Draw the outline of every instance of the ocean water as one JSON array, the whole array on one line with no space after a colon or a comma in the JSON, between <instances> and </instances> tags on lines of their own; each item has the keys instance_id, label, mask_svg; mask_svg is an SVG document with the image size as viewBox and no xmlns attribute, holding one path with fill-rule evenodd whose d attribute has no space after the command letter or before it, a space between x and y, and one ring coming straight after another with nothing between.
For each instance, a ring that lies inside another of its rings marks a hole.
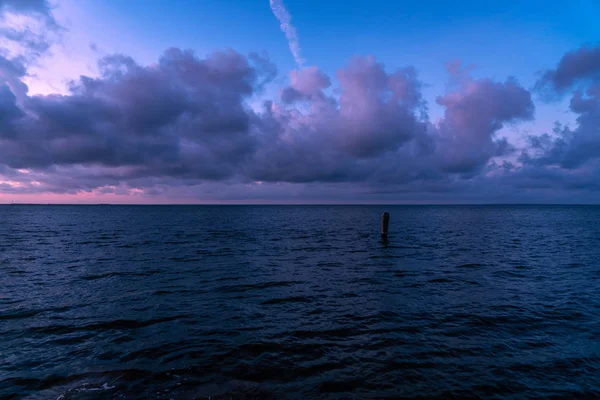
<instances>
[{"instance_id":1,"label":"ocean water","mask_svg":"<svg viewBox=\"0 0 600 400\"><path fill-rule=\"evenodd\" d=\"M600 206L43 206L0 205L0 399L263 399L487 398L600 398ZM386 243L379 238L382 211L391 213L390 235Z\"/></svg>"}]
</instances>

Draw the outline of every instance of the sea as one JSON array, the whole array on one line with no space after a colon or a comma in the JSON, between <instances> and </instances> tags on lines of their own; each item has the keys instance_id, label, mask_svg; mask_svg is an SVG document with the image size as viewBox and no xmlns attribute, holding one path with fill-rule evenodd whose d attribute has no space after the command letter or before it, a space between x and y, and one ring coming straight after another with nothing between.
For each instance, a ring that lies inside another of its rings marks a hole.
<instances>
[{"instance_id":1,"label":"sea","mask_svg":"<svg viewBox=\"0 0 600 400\"><path fill-rule=\"evenodd\" d=\"M447 206L236 206L0 205L0 399L375 399L416 398L483 399L600 398L600 206L469 205ZM391 214L388 239L380 237L382 212Z\"/></svg>"}]
</instances>

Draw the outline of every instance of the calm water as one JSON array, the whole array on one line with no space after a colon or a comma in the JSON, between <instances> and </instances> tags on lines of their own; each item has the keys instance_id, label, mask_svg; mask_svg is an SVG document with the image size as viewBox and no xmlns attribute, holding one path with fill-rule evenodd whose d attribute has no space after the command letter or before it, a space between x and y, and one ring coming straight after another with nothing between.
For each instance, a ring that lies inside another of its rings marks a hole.
<instances>
[{"instance_id":1,"label":"calm water","mask_svg":"<svg viewBox=\"0 0 600 400\"><path fill-rule=\"evenodd\" d=\"M600 397L600 207L472 206L431 207L321 206L0 206L0 398L53 399L143 399L356 398L441 397L472 398ZM389 243L382 243L379 236L381 212L391 212Z\"/></svg>"}]
</instances>

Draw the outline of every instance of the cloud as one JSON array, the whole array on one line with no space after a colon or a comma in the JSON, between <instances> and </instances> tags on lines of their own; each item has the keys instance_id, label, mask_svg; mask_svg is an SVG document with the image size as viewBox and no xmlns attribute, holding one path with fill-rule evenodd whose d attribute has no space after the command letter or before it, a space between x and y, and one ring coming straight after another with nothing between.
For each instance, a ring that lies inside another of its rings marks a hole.
<instances>
[{"instance_id":1,"label":"cloud","mask_svg":"<svg viewBox=\"0 0 600 400\"><path fill-rule=\"evenodd\" d=\"M507 123L516 122L533 119L534 107L530 92L520 86L516 79L510 78L503 82L496 82L489 79L472 80L453 64L449 71L452 78L458 75L462 76L460 90L436 98L437 104L447 107L443 118L437 125L437 158L444 170L451 172L469 172L485 165L492 157L505 155L512 148L506 139L494 137L496 133Z\"/></svg>"},{"instance_id":2,"label":"cloud","mask_svg":"<svg viewBox=\"0 0 600 400\"><path fill-rule=\"evenodd\" d=\"M63 30L53 17L51 8L46 0L0 0L0 85L7 84L19 100L24 99L29 89L23 80L30 72L30 67L36 64L40 57L48 52Z\"/></svg>"},{"instance_id":3,"label":"cloud","mask_svg":"<svg viewBox=\"0 0 600 400\"><path fill-rule=\"evenodd\" d=\"M323 93L323 90L331 86L331 79L316 67L309 67L304 69L291 71L290 76L291 84L282 90L281 98L284 103L289 104L303 100L317 100L316 96L322 100L326 99Z\"/></svg>"},{"instance_id":4,"label":"cloud","mask_svg":"<svg viewBox=\"0 0 600 400\"><path fill-rule=\"evenodd\" d=\"M72 80L67 94L40 96L18 90L28 72L22 57L0 58L0 193L24 194L51 193L69 196L84 192L92 196L133 196L138 199L174 196L180 199L209 198L222 200L317 199L381 199L486 201L519 200L546 199L552 189L590 199L598 189L600 142L597 128L600 124L600 86L593 76L585 86L573 80L571 110L578 115L576 127L557 126L553 133L529 135L526 148L519 148L501 133L506 126L533 119L535 108L530 93L513 77L502 80L472 77L468 68L455 61L448 66L449 90L435 100L445 110L440 120L430 121L418 71L410 65L390 70L373 56L355 56L339 69L334 79L315 66L291 70L288 85L258 111L249 107L278 72L265 53L244 55L229 49L199 57L190 50L167 49L155 64L142 65L125 54L108 54L98 61L99 76Z\"/></svg>"},{"instance_id":5,"label":"cloud","mask_svg":"<svg viewBox=\"0 0 600 400\"><path fill-rule=\"evenodd\" d=\"M301 51L298 38L295 27L291 23L291 17L281 0L269 0L271 9L273 13L280 23L280 27L287 39L290 50L298 67L302 67L305 62L301 55Z\"/></svg>"},{"instance_id":6,"label":"cloud","mask_svg":"<svg viewBox=\"0 0 600 400\"><path fill-rule=\"evenodd\" d=\"M58 24L53 15L52 9L46 0L0 0L0 38L4 43L0 43L2 53L6 53L8 43L15 50L19 50L26 55L28 59L35 58L48 51L53 42L51 36L61 33L63 28Z\"/></svg>"},{"instance_id":7,"label":"cloud","mask_svg":"<svg viewBox=\"0 0 600 400\"><path fill-rule=\"evenodd\" d=\"M291 85L282 90L282 104L270 104L261 119L261 137L266 139L258 147L256 159L252 169L252 178L261 181L313 182L318 181L364 181L384 183L443 179L449 174L473 174L480 170L493 158L507 154L513 149L506 139L495 136L505 124L533 119L534 107L530 93L513 78L500 83L487 79L466 79L456 90L438 98L438 103L447 108L444 117L434 125L428 121L426 105L421 94L422 85L414 68L404 67L390 73L373 57L354 57L338 74L340 97L335 99L325 93L332 81L315 67L290 72Z\"/></svg>"},{"instance_id":8,"label":"cloud","mask_svg":"<svg viewBox=\"0 0 600 400\"><path fill-rule=\"evenodd\" d=\"M570 102L570 110L578 116L576 120L577 124L575 128L558 125L552 134L546 134L529 137L531 147L523 151L520 158L523 163L540 166L556 166L568 169L574 169L584 166L591 160L600 159L600 92L597 84L585 90L577 90L573 95Z\"/></svg>"},{"instance_id":9,"label":"cloud","mask_svg":"<svg viewBox=\"0 0 600 400\"><path fill-rule=\"evenodd\" d=\"M0 55L0 87L4 86L11 91L11 95L15 95L15 100L25 98L28 89L26 84L22 80L26 74L27 71L23 57L14 57L10 59Z\"/></svg>"},{"instance_id":10,"label":"cloud","mask_svg":"<svg viewBox=\"0 0 600 400\"><path fill-rule=\"evenodd\" d=\"M191 52L172 48L166 51L156 65L143 67L127 56L111 55L100 60L101 78L83 77L71 85L71 93L65 96L57 95L28 97L22 106L24 112L8 114L1 122L9 128L0 133L0 158L3 164L15 169L29 168L44 169L56 166L93 166L123 168L117 172L121 179L154 176L186 177L192 179L223 179L234 174L239 164L255 145L255 140L249 135L251 114L243 102L251 96L262 81L263 70L259 68L268 64L267 59L254 66L249 59L231 50L215 53L204 59L199 59ZM5 90L0 92L2 110L15 109L15 97Z\"/></svg>"},{"instance_id":11,"label":"cloud","mask_svg":"<svg viewBox=\"0 0 600 400\"><path fill-rule=\"evenodd\" d=\"M600 158L600 47L583 47L577 50L566 53L560 60L556 69L547 71L541 79L537 82L536 87L551 96L561 96L570 91L572 92L569 106L571 111L577 116L575 127L557 125L551 134L533 135L529 136L530 146L522 152L520 159L524 164L540 167L560 167L571 171L586 166Z\"/></svg>"},{"instance_id":12,"label":"cloud","mask_svg":"<svg viewBox=\"0 0 600 400\"><path fill-rule=\"evenodd\" d=\"M584 46L576 50L568 52L562 56L556 68L545 71L542 77L536 84L536 90L547 96L557 94L561 94L570 89L576 83L583 80L598 80L600 77L600 45L594 47Z\"/></svg>"},{"instance_id":13,"label":"cloud","mask_svg":"<svg viewBox=\"0 0 600 400\"><path fill-rule=\"evenodd\" d=\"M256 126L259 145L249 169L251 179L270 182L363 181L376 172L378 158L397 151L404 146L413 146L414 142L423 140L427 126L420 113L423 104L420 93L420 83L413 68L399 69L392 73L386 73L383 65L371 57L354 57L338 74L341 95L337 99L324 92L331 84L330 78L314 67L290 72L291 85L282 90L282 103L268 103L264 113L258 116Z\"/></svg>"},{"instance_id":14,"label":"cloud","mask_svg":"<svg viewBox=\"0 0 600 400\"><path fill-rule=\"evenodd\" d=\"M59 27L52 13L52 9L47 0L0 0L0 21L6 12L24 15L28 15L40 18L42 18L49 27L53 28L57 28Z\"/></svg>"}]
</instances>

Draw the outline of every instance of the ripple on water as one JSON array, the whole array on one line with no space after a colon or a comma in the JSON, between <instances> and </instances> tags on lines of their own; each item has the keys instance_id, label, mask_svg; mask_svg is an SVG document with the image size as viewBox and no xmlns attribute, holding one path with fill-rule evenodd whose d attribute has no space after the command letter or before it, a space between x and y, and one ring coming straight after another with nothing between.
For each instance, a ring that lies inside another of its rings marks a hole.
<instances>
[{"instance_id":1,"label":"ripple on water","mask_svg":"<svg viewBox=\"0 0 600 400\"><path fill-rule=\"evenodd\" d=\"M597 290L600 228L600 207L489 206L485 207L384 207L393 217L388 242L379 240L381 206L321 207L142 207L0 206L0 343L4 344L0 366L0 399L169 399L368 398L600 398L600 357L597 351L600 328L600 295Z\"/></svg>"}]
</instances>

